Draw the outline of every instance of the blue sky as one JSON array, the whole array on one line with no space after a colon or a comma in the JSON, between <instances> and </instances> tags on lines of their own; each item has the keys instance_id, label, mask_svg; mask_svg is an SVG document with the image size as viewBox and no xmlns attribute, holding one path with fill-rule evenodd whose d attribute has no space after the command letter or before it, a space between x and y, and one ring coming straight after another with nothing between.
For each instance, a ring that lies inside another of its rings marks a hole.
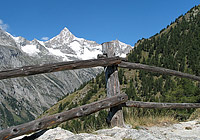
<instances>
[{"instance_id":1,"label":"blue sky","mask_svg":"<svg viewBox=\"0 0 200 140\"><path fill-rule=\"evenodd\" d=\"M58 34L66 26L75 36L98 42L96 43L101 43L117 39L128 44L133 45L137 42L138 39L147 38L155 34L164 28L182 14L184 14L194 6L200 4L199 0L2 0L0 3L1 4L0 13L0 26L10 33L15 36L22 36L29 40L33 40L35 38L40 40L44 37L51 38Z\"/></svg>"}]
</instances>

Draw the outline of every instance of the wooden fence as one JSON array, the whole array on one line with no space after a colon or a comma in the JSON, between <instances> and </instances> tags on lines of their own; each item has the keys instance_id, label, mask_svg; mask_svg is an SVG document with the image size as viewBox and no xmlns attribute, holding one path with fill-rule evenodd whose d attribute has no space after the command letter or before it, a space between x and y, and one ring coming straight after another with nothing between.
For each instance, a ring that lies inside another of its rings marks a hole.
<instances>
[{"instance_id":1,"label":"wooden fence","mask_svg":"<svg viewBox=\"0 0 200 140\"><path fill-rule=\"evenodd\" d=\"M135 63L125 62L123 58L115 57L114 45L110 42L102 43L103 55L99 56L98 59L84 60L57 63L40 65L28 66L23 67L10 70L2 71L0 73L0 80L10 78L21 77L39 74L46 73L68 70L96 67L99 66L103 66L105 72L107 92L107 98L93 103L74 108L73 109L39 119L23 124L17 126L13 126L9 128L0 131L0 140L5 140L26 134L47 128L54 125L59 124L65 121L84 116L94 113L103 109L110 108L110 110L107 118L107 122L111 127L116 126L124 127L124 120L122 111L122 107L152 108L183 108L181 109L190 108L200 108L200 103L160 103L150 102L128 101L128 96L124 94L120 94L120 86L118 78L118 72L117 68L119 67L123 68L145 70L150 72L154 72L167 75L172 75L184 78L188 78L194 80L200 81L200 77L168 69L158 67Z\"/></svg>"}]
</instances>

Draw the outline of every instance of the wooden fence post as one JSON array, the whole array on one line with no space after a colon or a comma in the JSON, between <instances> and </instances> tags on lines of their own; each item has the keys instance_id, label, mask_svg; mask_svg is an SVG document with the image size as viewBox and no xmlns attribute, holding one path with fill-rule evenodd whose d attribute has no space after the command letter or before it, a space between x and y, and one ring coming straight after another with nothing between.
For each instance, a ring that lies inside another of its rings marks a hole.
<instances>
[{"instance_id":1,"label":"wooden fence post","mask_svg":"<svg viewBox=\"0 0 200 140\"><path fill-rule=\"evenodd\" d=\"M114 65L105 67L104 68L106 80L107 96L108 97L109 97L120 94L120 86L119 82L118 75L117 65ZM116 126L123 127L124 125L124 120L123 116L122 107L123 106L119 105L111 108L110 109L107 119L106 119L109 126L113 127ZM106 42L102 44L103 55L106 55L106 57L114 57L115 55L115 48L114 43L110 42Z\"/></svg>"}]
</instances>

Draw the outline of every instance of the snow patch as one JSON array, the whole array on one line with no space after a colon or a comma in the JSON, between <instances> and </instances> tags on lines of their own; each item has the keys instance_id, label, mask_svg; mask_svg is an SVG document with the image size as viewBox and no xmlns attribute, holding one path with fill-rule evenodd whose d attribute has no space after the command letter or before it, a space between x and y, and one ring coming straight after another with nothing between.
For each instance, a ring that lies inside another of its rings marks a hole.
<instances>
[{"instance_id":1,"label":"snow patch","mask_svg":"<svg viewBox=\"0 0 200 140\"><path fill-rule=\"evenodd\" d=\"M22 46L22 50L26 53L30 55L35 55L41 51L36 47L38 46L35 45L25 45L27 46Z\"/></svg>"},{"instance_id":2,"label":"snow patch","mask_svg":"<svg viewBox=\"0 0 200 140\"><path fill-rule=\"evenodd\" d=\"M80 49L84 49L83 48L78 41L72 41L74 42L70 43L69 47L71 47L74 51L78 53L80 51L82 50Z\"/></svg>"},{"instance_id":3,"label":"snow patch","mask_svg":"<svg viewBox=\"0 0 200 140\"><path fill-rule=\"evenodd\" d=\"M16 37L12 36L12 37L15 41L16 43L20 43L20 37Z\"/></svg>"},{"instance_id":4,"label":"snow patch","mask_svg":"<svg viewBox=\"0 0 200 140\"><path fill-rule=\"evenodd\" d=\"M125 58L126 58L126 53L125 55L124 53L120 55L120 57Z\"/></svg>"},{"instance_id":5,"label":"snow patch","mask_svg":"<svg viewBox=\"0 0 200 140\"><path fill-rule=\"evenodd\" d=\"M66 57L66 54L62 53L59 49L47 48L50 53L56 56L63 57L64 62L65 61L66 61L70 60Z\"/></svg>"},{"instance_id":6,"label":"snow patch","mask_svg":"<svg viewBox=\"0 0 200 140\"><path fill-rule=\"evenodd\" d=\"M90 48L86 47L85 46L83 53L81 54L77 54L79 59L87 60L88 59L93 59L97 58L98 53L99 54L103 54L102 53L101 49L96 49L96 46L95 49L92 51L88 49Z\"/></svg>"},{"instance_id":7,"label":"snow patch","mask_svg":"<svg viewBox=\"0 0 200 140\"><path fill-rule=\"evenodd\" d=\"M39 40L36 40L43 46L45 46L44 42Z\"/></svg>"},{"instance_id":8,"label":"snow patch","mask_svg":"<svg viewBox=\"0 0 200 140\"><path fill-rule=\"evenodd\" d=\"M86 39L82 38L74 37L74 41L75 40L82 42Z\"/></svg>"}]
</instances>

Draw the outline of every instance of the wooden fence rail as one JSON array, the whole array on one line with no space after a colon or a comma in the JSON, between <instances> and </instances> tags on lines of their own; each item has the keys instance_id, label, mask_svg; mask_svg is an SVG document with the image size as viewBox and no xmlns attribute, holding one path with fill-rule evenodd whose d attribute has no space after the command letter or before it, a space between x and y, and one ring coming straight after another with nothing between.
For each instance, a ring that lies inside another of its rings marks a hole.
<instances>
[{"instance_id":1,"label":"wooden fence rail","mask_svg":"<svg viewBox=\"0 0 200 140\"><path fill-rule=\"evenodd\" d=\"M71 61L63 62L48 64L38 65L26 66L10 70L0 71L0 80L5 79L11 78L28 76L33 75L45 73L55 72L60 71L78 69L85 68L89 68L93 67L102 66L116 65L120 63L121 63L121 59L118 57L113 57L111 58L105 58L95 59L85 60Z\"/></svg>"},{"instance_id":2,"label":"wooden fence rail","mask_svg":"<svg viewBox=\"0 0 200 140\"><path fill-rule=\"evenodd\" d=\"M153 72L167 75L171 75L180 77L185 78L191 79L193 80L200 81L200 77L193 75L177 71L169 69L158 67L146 65L137 63L124 62L122 61L118 66L122 68L134 69L145 70L151 72Z\"/></svg>"},{"instance_id":3,"label":"wooden fence rail","mask_svg":"<svg viewBox=\"0 0 200 140\"><path fill-rule=\"evenodd\" d=\"M121 94L119 95L113 96L109 98L104 99L96 102L78 107L72 109L64 112L49 116L36 120L23 124L16 126L11 127L7 129L0 131L0 140L6 140L29 133L37 131L43 129L47 128L47 127L62 123L63 122L76 118L88 115L104 109L116 106L126 102L128 100L128 96L125 94Z\"/></svg>"},{"instance_id":4,"label":"wooden fence rail","mask_svg":"<svg viewBox=\"0 0 200 140\"><path fill-rule=\"evenodd\" d=\"M112 57L108 58L104 57L104 58L95 59L85 60L71 61L65 62L61 62L49 64L39 65L25 66L18 68L9 70L1 71L0 72L0 80L5 79L11 78L22 77L27 76L40 74L45 73L57 72L58 71L71 70L84 68L88 68L100 66L104 67L106 66L117 65L122 68L134 69L145 70L151 72L159 73L161 74L177 76L179 77L192 79L193 80L200 81L200 77L198 76L193 75L177 71L159 67L152 66L136 63L124 62L124 60L118 57Z\"/></svg>"},{"instance_id":5,"label":"wooden fence rail","mask_svg":"<svg viewBox=\"0 0 200 140\"><path fill-rule=\"evenodd\" d=\"M148 102L132 101L128 101L122 106L126 107L130 107L143 108L155 108L162 109L166 108L171 109L177 109L177 108L181 109L196 108L200 108L200 103L162 103L152 102Z\"/></svg>"}]
</instances>

